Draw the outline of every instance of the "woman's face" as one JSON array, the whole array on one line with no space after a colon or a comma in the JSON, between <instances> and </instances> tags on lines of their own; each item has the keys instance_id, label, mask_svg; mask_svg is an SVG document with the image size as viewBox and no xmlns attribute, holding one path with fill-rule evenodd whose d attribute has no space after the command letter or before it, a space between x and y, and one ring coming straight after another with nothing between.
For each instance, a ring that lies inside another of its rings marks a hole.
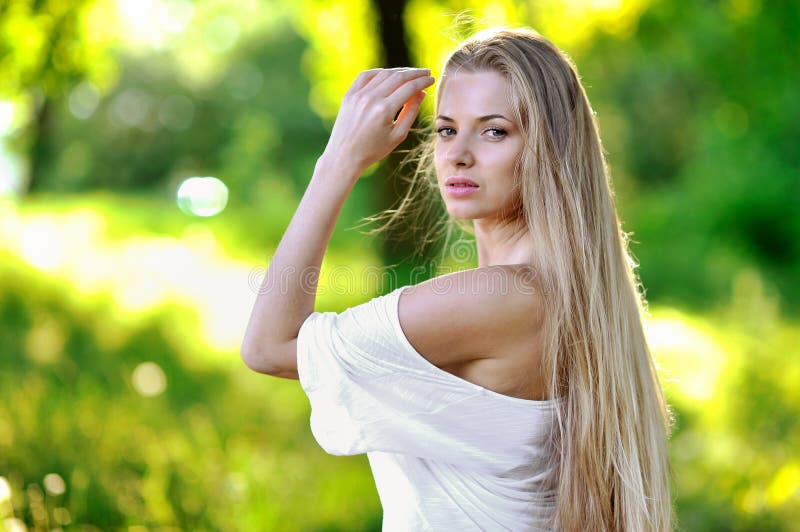
<instances>
[{"instance_id":1,"label":"woman's face","mask_svg":"<svg viewBox=\"0 0 800 532\"><path fill-rule=\"evenodd\" d=\"M456 218L473 219L514 216L519 204L519 188L515 175L515 167L524 145L522 134L513 120L507 97L509 85L501 75L493 71L460 72L452 76L445 75L435 125L437 132L434 154L438 185L450 215ZM477 187L450 186L449 183L460 178L471 180Z\"/></svg>"}]
</instances>

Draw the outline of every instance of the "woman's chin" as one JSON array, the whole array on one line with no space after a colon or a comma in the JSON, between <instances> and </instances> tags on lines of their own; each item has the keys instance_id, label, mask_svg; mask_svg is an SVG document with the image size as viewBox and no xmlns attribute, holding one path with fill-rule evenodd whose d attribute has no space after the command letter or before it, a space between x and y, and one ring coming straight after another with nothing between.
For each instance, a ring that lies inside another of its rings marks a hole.
<instances>
[{"instance_id":1,"label":"woman's chin","mask_svg":"<svg viewBox=\"0 0 800 532\"><path fill-rule=\"evenodd\" d=\"M469 210L461 208L456 208L448 207L447 209L449 214L451 218L457 219L470 220L474 219L475 217L474 213Z\"/></svg>"}]
</instances>

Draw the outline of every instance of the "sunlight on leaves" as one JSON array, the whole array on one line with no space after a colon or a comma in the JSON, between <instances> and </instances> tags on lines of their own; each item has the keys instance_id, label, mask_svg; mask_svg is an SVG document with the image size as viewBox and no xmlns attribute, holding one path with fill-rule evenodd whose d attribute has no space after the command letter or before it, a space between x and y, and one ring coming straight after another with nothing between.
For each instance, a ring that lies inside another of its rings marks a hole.
<instances>
[{"instance_id":1,"label":"sunlight on leaves","mask_svg":"<svg viewBox=\"0 0 800 532\"><path fill-rule=\"evenodd\" d=\"M714 397L717 381L725 370L726 354L724 347L717 343L708 328L690 319L677 310L666 308L662 308L653 313L653 317L646 324L647 337L655 358L662 367L664 372L665 388L675 393L680 401L706 403Z\"/></svg>"},{"instance_id":2,"label":"sunlight on leaves","mask_svg":"<svg viewBox=\"0 0 800 532\"><path fill-rule=\"evenodd\" d=\"M303 68L312 82L310 104L314 111L332 122L336 115L343 95L360 71L379 66L376 14L369 0L351 0L331 2L320 0L301 0L291 4L290 21L298 33L308 40L310 46L303 58Z\"/></svg>"},{"instance_id":3,"label":"sunlight on leaves","mask_svg":"<svg viewBox=\"0 0 800 532\"><path fill-rule=\"evenodd\" d=\"M149 314L166 305L177 305L185 309L186 317L163 332L178 352L211 352L222 360L232 352L237 352L267 264L255 265L229 256L223 251L215 233L201 222L187 223L178 236L156 235L141 232L122 239L108 236L116 221L89 207L75 208L61 212L33 209L23 213L15 203L8 201L0 213L0 252L9 252L33 268L62 284L78 306L90 307L110 297L114 312L94 324L98 341L108 348L121 344L129 326L146 319ZM370 255L348 256L332 251L325 256L318 291L320 301L329 306L354 305L397 281L375 266L377 259ZM35 322L26 340L28 357L44 365L57 360L63 347L65 333L58 322L45 316ZM379 270L374 276L368 276L371 267Z\"/></svg>"},{"instance_id":4,"label":"sunlight on leaves","mask_svg":"<svg viewBox=\"0 0 800 532\"><path fill-rule=\"evenodd\" d=\"M0 503L3 503L11 498L11 490L10 486L7 481L4 477L0 476Z\"/></svg>"},{"instance_id":5,"label":"sunlight on leaves","mask_svg":"<svg viewBox=\"0 0 800 532\"><path fill-rule=\"evenodd\" d=\"M769 486L766 493L766 500L767 504L773 507L778 507L786 503L789 499L793 499L795 503L800 503L800 462L794 461L786 464L778 471Z\"/></svg>"}]
</instances>

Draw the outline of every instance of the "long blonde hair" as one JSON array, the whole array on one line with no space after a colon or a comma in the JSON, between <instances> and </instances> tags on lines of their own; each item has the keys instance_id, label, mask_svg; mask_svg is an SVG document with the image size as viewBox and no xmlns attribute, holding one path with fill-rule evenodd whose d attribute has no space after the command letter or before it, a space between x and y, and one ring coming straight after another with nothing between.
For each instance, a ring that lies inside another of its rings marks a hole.
<instances>
[{"instance_id":1,"label":"long blonde hair","mask_svg":"<svg viewBox=\"0 0 800 532\"><path fill-rule=\"evenodd\" d=\"M527 142L518 164L523 215L535 249L531 259L547 298L544 369L549 378L549 397L564 397L557 410L557 441L560 463L557 481L558 505L553 525L557 530L671 531L673 519L667 442L673 418L665 402L643 328L647 306L628 246L630 236L621 229L596 120L572 59L531 28L496 27L479 32L462 43L446 60L443 78L459 70L470 72L492 71L500 73L509 84L512 110ZM372 233L379 232L405 215L425 225L433 213L443 213L432 158L436 133L426 127L424 140L405 160L416 165L410 189L398 207L367 219L388 221ZM445 230L449 239L455 225L471 233L461 221L432 224L434 230L425 241L436 240ZM435 96L438 107L443 85L439 85Z\"/></svg>"}]
</instances>

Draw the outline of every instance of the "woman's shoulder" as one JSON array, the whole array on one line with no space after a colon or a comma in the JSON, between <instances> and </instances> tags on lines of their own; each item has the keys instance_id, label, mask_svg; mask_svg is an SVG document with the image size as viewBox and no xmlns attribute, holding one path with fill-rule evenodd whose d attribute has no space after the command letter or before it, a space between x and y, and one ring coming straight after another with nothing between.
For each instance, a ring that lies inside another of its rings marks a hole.
<instances>
[{"instance_id":1,"label":"woman's shoulder","mask_svg":"<svg viewBox=\"0 0 800 532\"><path fill-rule=\"evenodd\" d=\"M403 294L407 298L416 295L420 304L427 303L433 311L440 306L449 306L463 304L472 304L477 310L482 308L489 310L492 305L512 306L516 304L523 305L528 311L534 311L541 307L544 300L540 280L534 268L527 264L504 264L480 267L453 272L437 276L421 283L404 287Z\"/></svg>"},{"instance_id":2,"label":"woman's shoulder","mask_svg":"<svg viewBox=\"0 0 800 532\"><path fill-rule=\"evenodd\" d=\"M420 354L439 367L462 364L478 360L504 357L521 343L531 340L537 335L543 316L543 297L536 274L529 265L493 265L445 274L403 289L398 303L398 317L404 334Z\"/></svg>"}]
</instances>

